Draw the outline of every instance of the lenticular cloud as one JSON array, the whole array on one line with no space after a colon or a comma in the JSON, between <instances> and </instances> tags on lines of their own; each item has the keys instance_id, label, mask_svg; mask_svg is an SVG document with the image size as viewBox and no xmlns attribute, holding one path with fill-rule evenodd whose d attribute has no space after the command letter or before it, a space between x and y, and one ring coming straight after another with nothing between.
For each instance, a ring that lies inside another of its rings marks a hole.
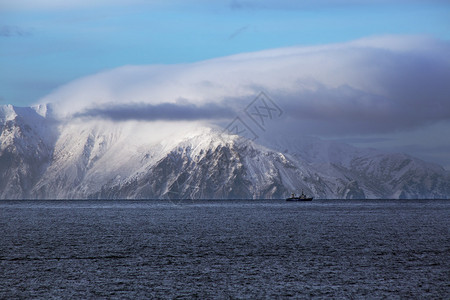
<instances>
[{"instance_id":1,"label":"lenticular cloud","mask_svg":"<svg viewBox=\"0 0 450 300\"><path fill-rule=\"evenodd\" d=\"M62 117L85 116L92 118L102 118L126 120L169 120L186 119L183 109L190 115L189 120L202 119L213 119L220 116L220 109L224 109L222 117L227 118L243 109L261 91L265 91L285 111L285 120L292 127L297 127L310 133L330 134L341 133L377 133L412 129L422 125L450 119L450 86L447 81L450 76L450 43L426 37L387 36L362 39L346 43L307 47L294 47L247 53L188 64L137 66L126 66L92 75L72 82L41 99L41 103L52 103L57 114ZM159 116L158 109L165 113Z\"/></svg>"}]
</instances>

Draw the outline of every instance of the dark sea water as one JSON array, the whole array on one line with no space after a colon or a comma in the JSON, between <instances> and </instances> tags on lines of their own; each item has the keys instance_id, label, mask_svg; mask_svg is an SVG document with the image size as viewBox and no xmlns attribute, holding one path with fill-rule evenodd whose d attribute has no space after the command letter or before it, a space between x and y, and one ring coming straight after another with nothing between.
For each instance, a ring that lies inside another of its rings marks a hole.
<instances>
[{"instance_id":1,"label":"dark sea water","mask_svg":"<svg viewBox=\"0 0 450 300\"><path fill-rule=\"evenodd\" d=\"M278 201L185 201L177 203L166 201L0 201L0 299L49 298L80 299L149 298L254 299L269 298L436 299L450 299L450 201L320 201L293 203Z\"/></svg>"}]
</instances>

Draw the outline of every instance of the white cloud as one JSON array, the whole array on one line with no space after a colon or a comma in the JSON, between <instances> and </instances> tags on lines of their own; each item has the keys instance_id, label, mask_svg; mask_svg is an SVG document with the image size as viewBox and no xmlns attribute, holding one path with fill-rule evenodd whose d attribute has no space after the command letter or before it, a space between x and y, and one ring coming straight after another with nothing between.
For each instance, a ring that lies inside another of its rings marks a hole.
<instances>
[{"instance_id":1,"label":"white cloud","mask_svg":"<svg viewBox=\"0 0 450 300\"><path fill-rule=\"evenodd\" d=\"M16 0L12 1L6 0L0 0L0 10L12 10L16 11L37 10L62 10L83 8L102 7L107 6L128 5L150 3L160 3L163 1L156 0L152 1L138 0L131 0L127 1L123 0L98 0L94 1L82 0L68 0L64 1L54 0L35 0L31 1L27 0Z\"/></svg>"},{"instance_id":2,"label":"white cloud","mask_svg":"<svg viewBox=\"0 0 450 300\"><path fill-rule=\"evenodd\" d=\"M450 120L450 87L447 82L450 77L450 44L446 42L426 37L387 36L368 38L346 43L309 47L295 47L248 53L188 64L139 66L126 66L79 79L64 86L40 101L54 103L56 111L63 116L84 113L92 117L94 111L106 111L108 106L129 107L134 104L154 107L166 103L176 104L182 102L200 107L212 104L230 107L235 110L243 109L260 90L266 90L284 111L291 128L300 128L312 134L350 134L383 133L412 129L435 122ZM132 118L131 110L127 110L127 115Z\"/></svg>"},{"instance_id":3,"label":"white cloud","mask_svg":"<svg viewBox=\"0 0 450 300\"><path fill-rule=\"evenodd\" d=\"M359 6L393 5L393 1L387 0L368 1L364 0L319 0L311 1L305 0L301 1L283 0L232 0L229 2L231 8L237 10L263 10L267 9L271 10L276 9L288 10L299 9L303 10L306 9L315 9L313 10L328 8L345 8ZM446 4L449 2L445 0L399 0L395 1L395 5L410 5L416 3L430 4L431 3L442 3Z\"/></svg>"}]
</instances>

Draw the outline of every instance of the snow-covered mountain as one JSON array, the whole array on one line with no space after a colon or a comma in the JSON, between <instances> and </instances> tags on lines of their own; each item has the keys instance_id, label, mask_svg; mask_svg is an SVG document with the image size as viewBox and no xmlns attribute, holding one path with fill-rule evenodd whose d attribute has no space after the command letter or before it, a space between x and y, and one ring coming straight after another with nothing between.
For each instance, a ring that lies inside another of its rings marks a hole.
<instances>
[{"instance_id":1,"label":"snow-covered mountain","mask_svg":"<svg viewBox=\"0 0 450 300\"><path fill-rule=\"evenodd\" d=\"M20 108L7 105L0 107L0 198L7 199L105 198L109 199L190 198L214 199L245 198L284 198L292 192L301 190L320 198L448 198L450 194L450 174L441 167L404 154L389 154L374 150L357 148L346 144L307 137L289 138L277 137L252 141L238 136L225 134L222 130L208 125L191 122L140 122L136 121L116 122L74 119L70 121L58 121L52 117L51 111L46 105L30 108Z\"/></svg>"}]
</instances>

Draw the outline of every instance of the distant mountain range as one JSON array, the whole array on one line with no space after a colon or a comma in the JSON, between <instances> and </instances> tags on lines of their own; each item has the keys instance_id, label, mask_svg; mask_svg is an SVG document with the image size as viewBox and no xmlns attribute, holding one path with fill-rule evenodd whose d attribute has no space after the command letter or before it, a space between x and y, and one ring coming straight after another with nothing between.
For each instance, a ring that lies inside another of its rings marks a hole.
<instances>
[{"instance_id":1,"label":"distant mountain range","mask_svg":"<svg viewBox=\"0 0 450 300\"><path fill-rule=\"evenodd\" d=\"M176 128L165 122L139 122L131 121L117 122L74 119L67 121L58 121L52 117L48 107L44 105L24 108L5 105L0 107L0 199L186 199L286 198L292 192L304 192L317 198L338 198L349 199L382 198L408 199L421 198L448 198L450 194L450 173L439 166L401 153L393 154L370 149L361 149L342 143L327 141L309 137L281 137L254 141L234 135L225 134L222 130L206 125L187 123Z\"/></svg>"}]
</instances>

